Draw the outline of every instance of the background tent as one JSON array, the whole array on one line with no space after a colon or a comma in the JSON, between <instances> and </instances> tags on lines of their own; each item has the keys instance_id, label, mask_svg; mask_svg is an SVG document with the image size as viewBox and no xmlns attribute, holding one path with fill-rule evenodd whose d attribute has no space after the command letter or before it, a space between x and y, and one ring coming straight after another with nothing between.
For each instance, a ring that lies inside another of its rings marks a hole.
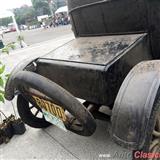
<instances>
[{"instance_id":1,"label":"background tent","mask_svg":"<svg viewBox=\"0 0 160 160\"><path fill-rule=\"evenodd\" d=\"M62 7L61 7L57 9L55 13L58 14L56 13L68 12L68 7L66 6Z\"/></svg>"}]
</instances>

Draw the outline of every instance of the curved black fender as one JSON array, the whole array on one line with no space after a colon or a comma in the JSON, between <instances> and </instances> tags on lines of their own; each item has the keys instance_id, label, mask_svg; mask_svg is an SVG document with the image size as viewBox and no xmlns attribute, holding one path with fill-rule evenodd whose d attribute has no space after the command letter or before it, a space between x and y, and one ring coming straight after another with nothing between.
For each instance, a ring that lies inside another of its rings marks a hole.
<instances>
[{"instance_id":1,"label":"curved black fender","mask_svg":"<svg viewBox=\"0 0 160 160\"><path fill-rule=\"evenodd\" d=\"M78 101L75 97L66 90L57 84L50 80L38 74L28 71L18 71L14 76L13 83L14 81L14 88L16 88L27 100L33 104L36 103L35 98L34 100L33 95L38 97L44 100L49 100L49 104L47 101L47 105L48 107L50 103L54 103L54 104L59 106L70 113L78 122L78 124L74 123L74 121L68 117L64 120L64 123L67 129L77 134L84 136L90 136L95 132L96 128L96 123L94 118L92 115L83 104ZM47 112L50 112L50 108L49 111Z\"/></svg>"},{"instance_id":2,"label":"curved black fender","mask_svg":"<svg viewBox=\"0 0 160 160\"><path fill-rule=\"evenodd\" d=\"M36 69L36 62L35 64L36 59L31 58L33 59L28 59L20 63L14 68L9 77L5 86L5 95L4 95L6 99L10 101L14 98L15 94L15 90L16 90L14 82L14 80L16 73L19 73L17 72L25 70L30 71L35 71Z\"/></svg>"},{"instance_id":3,"label":"curved black fender","mask_svg":"<svg viewBox=\"0 0 160 160\"><path fill-rule=\"evenodd\" d=\"M120 89L116 99L115 102L112 113L112 132L113 138L116 142L124 147L136 150L142 149L144 145L147 134L149 127L154 125L153 121L151 119L154 110L158 109L154 107L154 102L157 96L159 96L160 86L160 61L156 60L157 61L150 61L142 62L134 67L130 72L124 81Z\"/></svg>"}]
</instances>

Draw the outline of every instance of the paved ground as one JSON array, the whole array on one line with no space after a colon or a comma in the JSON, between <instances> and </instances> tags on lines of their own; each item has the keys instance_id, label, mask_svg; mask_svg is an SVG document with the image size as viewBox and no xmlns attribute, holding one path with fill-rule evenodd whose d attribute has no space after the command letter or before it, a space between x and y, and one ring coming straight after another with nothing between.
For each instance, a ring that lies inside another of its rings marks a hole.
<instances>
[{"instance_id":1,"label":"paved ground","mask_svg":"<svg viewBox=\"0 0 160 160\"><path fill-rule=\"evenodd\" d=\"M69 25L65 26L62 26L54 28L45 29L41 28L30 30L22 31L21 33L24 37L25 42L29 45L31 45L42 42L54 39L55 38L62 36L66 34L71 33L71 26ZM17 41L17 32L12 32L4 34L4 42L7 43L13 42Z\"/></svg>"},{"instance_id":2,"label":"paved ground","mask_svg":"<svg viewBox=\"0 0 160 160\"><path fill-rule=\"evenodd\" d=\"M25 160L34 159L42 159L46 160L51 159L60 160L69 159L67 160L78 159L85 160L110 159L116 160L120 159L124 160L126 159L130 159L131 154L129 151L122 148L115 144L111 139L109 135L109 130L110 124L106 122L97 121L97 129L94 135L90 137L82 137L74 134L69 131L66 133L57 128L52 126L44 130L38 129L34 129L27 126L27 130L25 134L21 136L14 136L8 144L4 144L0 146L0 160L4 160L9 159L13 160L16 159L22 160L27 159ZM42 43L36 44L24 49L12 52L9 56L5 55L0 57L7 66L7 72L10 72L13 67L18 63L23 60L30 57L36 57L45 54L59 46L74 38L72 33L69 31L65 31L64 33L60 33L60 37L56 36L50 40ZM12 108L10 102L6 102L5 104L0 106L0 110L1 108L8 116L12 112ZM101 158L101 156L105 156L105 158ZM15 105L16 98L14 102ZM111 156L111 158L106 157Z\"/></svg>"}]
</instances>

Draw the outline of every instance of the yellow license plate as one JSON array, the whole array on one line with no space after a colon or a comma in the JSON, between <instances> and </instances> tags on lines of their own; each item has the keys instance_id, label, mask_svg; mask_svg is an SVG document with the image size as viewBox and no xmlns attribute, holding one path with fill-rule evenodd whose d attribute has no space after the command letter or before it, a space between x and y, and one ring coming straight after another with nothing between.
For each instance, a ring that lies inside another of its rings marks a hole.
<instances>
[{"instance_id":1,"label":"yellow license plate","mask_svg":"<svg viewBox=\"0 0 160 160\"><path fill-rule=\"evenodd\" d=\"M56 117L60 119L64 122L66 121L66 117L64 109L57 105L51 102L40 98L36 96L32 96L36 103L40 108L45 110L50 113Z\"/></svg>"}]
</instances>

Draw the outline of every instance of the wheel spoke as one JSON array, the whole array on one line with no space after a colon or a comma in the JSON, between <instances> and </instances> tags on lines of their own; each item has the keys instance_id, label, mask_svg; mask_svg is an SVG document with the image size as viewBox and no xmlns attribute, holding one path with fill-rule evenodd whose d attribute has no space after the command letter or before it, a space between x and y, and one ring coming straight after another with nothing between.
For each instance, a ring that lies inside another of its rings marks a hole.
<instances>
[{"instance_id":1,"label":"wheel spoke","mask_svg":"<svg viewBox=\"0 0 160 160\"><path fill-rule=\"evenodd\" d=\"M158 153L159 148L159 144L157 144L157 146L156 144L152 150L153 151L149 153L154 153L152 154ZM148 160L157 160L157 158L151 158Z\"/></svg>"},{"instance_id":2,"label":"wheel spoke","mask_svg":"<svg viewBox=\"0 0 160 160\"><path fill-rule=\"evenodd\" d=\"M156 138L160 138L160 132L154 130L153 133L153 134Z\"/></svg>"},{"instance_id":3,"label":"wheel spoke","mask_svg":"<svg viewBox=\"0 0 160 160\"><path fill-rule=\"evenodd\" d=\"M36 113L33 115L37 116L40 111L37 109Z\"/></svg>"},{"instance_id":4,"label":"wheel spoke","mask_svg":"<svg viewBox=\"0 0 160 160\"><path fill-rule=\"evenodd\" d=\"M45 119L45 117L42 112L42 118Z\"/></svg>"},{"instance_id":5,"label":"wheel spoke","mask_svg":"<svg viewBox=\"0 0 160 160\"><path fill-rule=\"evenodd\" d=\"M17 102L17 107L19 111L20 115L20 116L24 116L24 122L30 126L36 128L34 127L38 128L42 128L47 127L51 125L52 124L48 122L41 116L43 116L41 108L38 107L34 102L30 101L30 97L26 98L24 96L20 95L18 95ZM29 95L24 95L27 96Z\"/></svg>"},{"instance_id":6,"label":"wheel spoke","mask_svg":"<svg viewBox=\"0 0 160 160\"><path fill-rule=\"evenodd\" d=\"M159 139L155 139L155 141L154 139L150 146L150 149L148 150L153 151L154 147L158 145L159 143Z\"/></svg>"},{"instance_id":7,"label":"wheel spoke","mask_svg":"<svg viewBox=\"0 0 160 160\"><path fill-rule=\"evenodd\" d=\"M41 119L45 118L41 116L42 117L37 116L39 117L36 116L40 113L42 113L43 116L42 110L34 105L30 105L32 106L29 106L30 111L31 109L32 114L38 118L43 118ZM36 109L36 113L35 111Z\"/></svg>"},{"instance_id":8,"label":"wheel spoke","mask_svg":"<svg viewBox=\"0 0 160 160\"><path fill-rule=\"evenodd\" d=\"M36 106L34 106L33 105L29 107L30 109L30 110Z\"/></svg>"},{"instance_id":9,"label":"wheel spoke","mask_svg":"<svg viewBox=\"0 0 160 160\"><path fill-rule=\"evenodd\" d=\"M42 112L41 109L33 105L29 107L31 111L33 108L34 108L38 110L40 112Z\"/></svg>"}]
</instances>

